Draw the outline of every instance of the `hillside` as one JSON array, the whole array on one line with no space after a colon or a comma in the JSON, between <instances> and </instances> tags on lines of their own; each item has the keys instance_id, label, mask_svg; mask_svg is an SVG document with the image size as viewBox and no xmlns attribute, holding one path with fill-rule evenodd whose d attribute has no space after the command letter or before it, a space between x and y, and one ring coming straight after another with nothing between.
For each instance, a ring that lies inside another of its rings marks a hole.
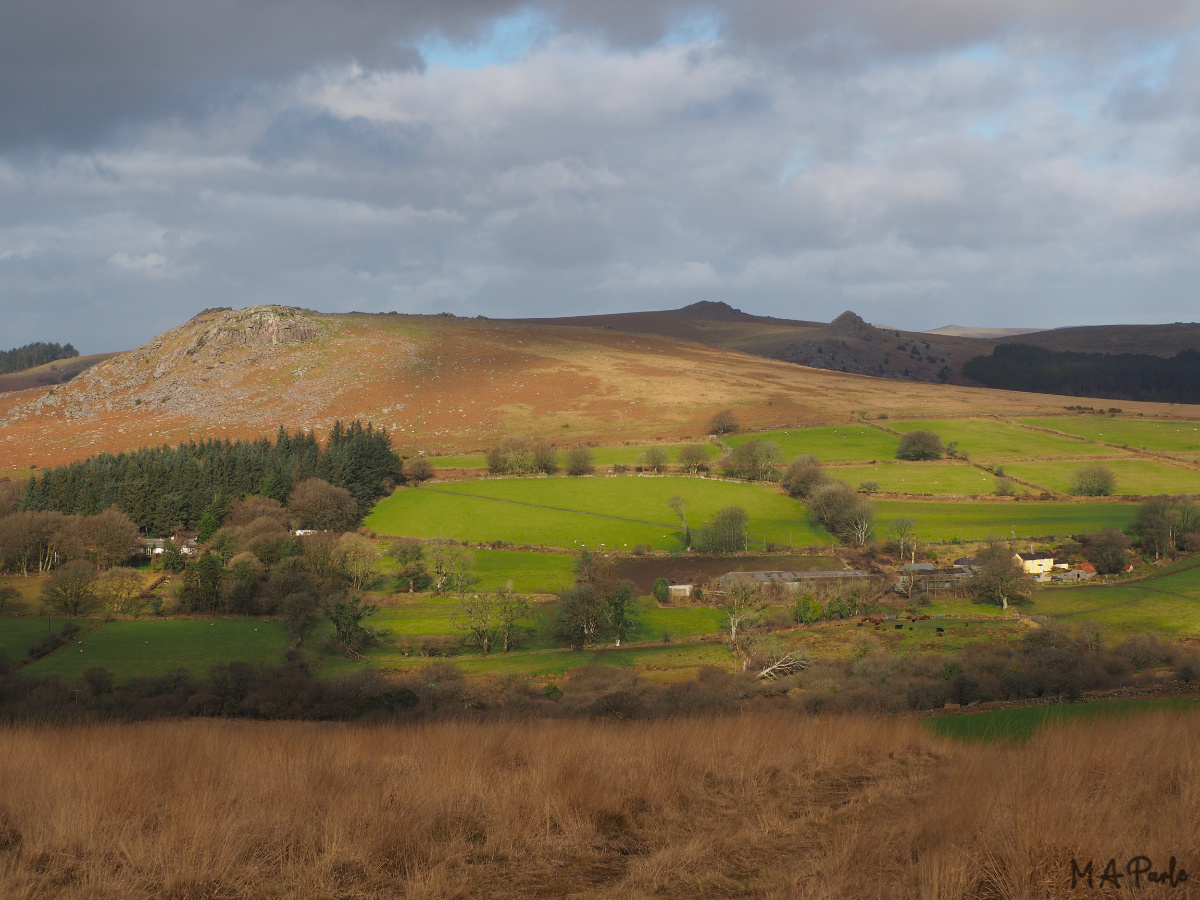
<instances>
[{"instance_id":1,"label":"hillside","mask_svg":"<svg viewBox=\"0 0 1200 900\"><path fill-rule=\"evenodd\" d=\"M997 343L1017 343L1033 345L1053 350L1109 354L1138 353L1172 357L1183 350L1200 349L1200 323L1176 323L1159 325L1114 325L1067 327L1000 338Z\"/></svg>"},{"instance_id":2,"label":"hillside","mask_svg":"<svg viewBox=\"0 0 1200 900\"><path fill-rule=\"evenodd\" d=\"M662 335L828 370L900 380L963 383L960 373L962 365L970 358L990 352L992 342L962 335L912 332L870 325L849 310L829 324L750 315L723 303L704 301L676 310L549 319L520 320L531 324L602 328L631 333Z\"/></svg>"},{"instance_id":3,"label":"hillside","mask_svg":"<svg viewBox=\"0 0 1200 900\"><path fill-rule=\"evenodd\" d=\"M328 314L282 307L254 307L243 310L209 309L141 347L98 364L67 384L0 395L0 473L27 472L31 466L61 463L99 451L116 451L207 436L242 437L274 433L280 425L325 430L338 418L370 420L392 431L400 452L472 450L512 433L544 434L560 445L699 437L716 410L732 407L745 427L850 421L858 415L1059 414L1064 398L888 380L819 370L666 337L629 334L609 329L435 316ZM1200 416L1200 409L1127 403L1126 411L1161 417Z\"/></svg>"}]
</instances>

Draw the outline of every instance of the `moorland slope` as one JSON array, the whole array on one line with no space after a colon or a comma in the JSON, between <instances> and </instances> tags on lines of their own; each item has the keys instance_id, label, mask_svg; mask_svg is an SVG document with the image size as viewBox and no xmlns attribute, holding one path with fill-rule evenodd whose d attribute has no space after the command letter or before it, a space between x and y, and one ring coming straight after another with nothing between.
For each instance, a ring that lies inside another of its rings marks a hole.
<instances>
[{"instance_id":1,"label":"moorland slope","mask_svg":"<svg viewBox=\"0 0 1200 900\"><path fill-rule=\"evenodd\" d=\"M99 451L118 451L200 437L249 437L274 433L280 425L326 431L338 418L371 421L391 431L400 452L475 450L513 432L544 436L561 446L700 437L714 412L731 407L745 427L847 422L861 416L1043 415L1061 413L1065 398L884 379L815 369L676 338L552 324L396 314L327 314L285 307L253 307L242 310L209 309L139 348L93 366L68 383L0 395L0 476L73 460ZM1200 418L1200 407L1124 403L1125 411L1160 418Z\"/></svg>"}]
</instances>

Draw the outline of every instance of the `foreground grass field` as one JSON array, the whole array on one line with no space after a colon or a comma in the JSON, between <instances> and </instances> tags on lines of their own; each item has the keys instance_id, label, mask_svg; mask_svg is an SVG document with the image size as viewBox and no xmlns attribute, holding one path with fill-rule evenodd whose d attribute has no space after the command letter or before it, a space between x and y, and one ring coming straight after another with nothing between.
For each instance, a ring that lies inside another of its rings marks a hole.
<instances>
[{"instance_id":1,"label":"foreground grass field","mask_svg":"<svg viewBox=\"0 0 1200 900\"><path fill-rule=\"evenodd\" d=\"M807 521L803 506L770 486L681 477L556 478L508 479L448 483L415 489L401 489L375 507L364 523L377 533L425 538L450 537L473 541L505 540L512 543L572 548L583 546L628 549L640 543L659 549L680 549L680 524L669 506L671 496L684 496L693 530L723 506L740 505L749 512L751 540L803 546L831 543L832 537Z\"/></svg>"},{"instance_id":2,"label":"foreground grass field","mask_svg":"<svg viewBox=\"0 0 1200 900\"><path fill-rule=\"evenodd\" d=\"M1093 892L1071 888L1071 865L1143 854L1162 870L1172 856L1193 872L1200 833L1194 802L1200 782L1200 714L1176 711L1054 724L1019 745L947 740L913 720L797 715L783 698L774 709L734 716L646 721L560 721L450 722L377 726L209 721L0 729L0 784L4 784L0 892L7 899L153 898L405 897L879 897L951 900L986 897L1081 897ZM1190 882L1148 894L1189 897ZM567 688L604 698L582 682Z\"/></svg>"},{"instance_id":3,"label":"foreground grass field","mask_svg":"<svg viewBox=\"0 0 1200 900\"><path fill-rule=\"evenodd\" d=\"M252 660L277 665L284 661L287 644L287 628L283 623L262 620L214 619L163 620L118 621L100 625L65 647L28 666L24 671L35 676L57 675L68 681L78 681L88 669L99 666L109 670L119 680L140 676L156 676L181 668L203 676L212 665L237 660ZM16 620L0 620L5 625Z\"/></svg>"}]
</instances>

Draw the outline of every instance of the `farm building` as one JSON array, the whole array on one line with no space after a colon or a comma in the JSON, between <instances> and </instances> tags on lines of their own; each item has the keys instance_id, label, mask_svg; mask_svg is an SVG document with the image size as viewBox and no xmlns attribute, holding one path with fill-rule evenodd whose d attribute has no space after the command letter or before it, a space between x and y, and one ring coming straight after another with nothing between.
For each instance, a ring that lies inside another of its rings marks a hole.
<instances>
[{"instance_id":1,"label":"farm building","mask_svg":"<svg viewBox=\"0 0 1200 900\"><path fill-rule=\"evenodd\" d=\"M1017 552L1013 558L1016 563L1022 566L1023 570L1026 574L1037 576L1047 575L1054 567L1054 558L1052 554L1041 551Z\"/></svg>"},{"instance_id":2,"label":"farm building","mask_svg":"<svg viewBox=\"0 0 1200 900\"><path fill-rule=\"evenodd\" d=\"M1056 580L1062 581L1073 582L1089 580L1093 578L1098 574L1094 565L1089 562L1084 562L1072 568L1064 574L1056 576Z\"/></svg>"},{"instance_id":3,"label":"farm building","mask_svg":"<svg viewBox=\"0 0 1200 900\"><path fill-rule=\"evenodd\" d=\"M907 594L914 585L928 591L950 589L961 584L971 576L971 570L967 567L956 565L940 569L931 563L901 565L893 590Z\"/></svg>"},{"instance_id":4,"label":"farm building","mask_svg":"<svg viewBox=\"0 0 1200 900\"><path fill-rule=\"evenodd\" d=\"M690 584L673 584L668 586L668 592L669 598L673 600L678 599L688 599L694 596L694 585Z\"/></svg>"}]
</instances>

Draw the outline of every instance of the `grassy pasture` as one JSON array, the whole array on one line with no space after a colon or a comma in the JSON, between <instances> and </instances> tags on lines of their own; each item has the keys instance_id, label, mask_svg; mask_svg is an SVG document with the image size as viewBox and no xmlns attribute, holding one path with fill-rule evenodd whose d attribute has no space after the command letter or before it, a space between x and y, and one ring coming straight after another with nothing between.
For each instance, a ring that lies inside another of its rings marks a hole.
<instances>
[{"instance_id":1,"label":"grassy pasture","mask_svg":"<svg viewBox=\"0 0 1200 900\"><path fill-rule=\"evenodd\" d=\"M566 478L564 477L459 482L417 489L401 489L378 504L365 523L377 533L425 538L450 537L473 541L507 540L513 543L572 548L580 546L625 549L640 543L659 549L679 549L678 524L667 502L676 494L687 500L689 521L694 529L721 507L740 505L750 513L751 541L790 542L796 547L830 542L826 532L808 523L803 507L771 486L679 477Z\"/></svg>"},{"instance_id":2,"label":"grassy pasture","mask_svg":"<svg viewBox=\"0 0 1200 900\"><path fill-rule=\"evenodd\" d=\"M636 465L647 449L657 447L667 452L669 464L676 464L680 450L688 444L644 444L627 446L604 446L591 448L594 464L598 467L607 467L618 464ZM429 460L435 468L486 468L487 464L484 453L474 453L448 456L433 457ZM698 444L703 448L710 459L715 459L720 453L719 447L706 442ZM565 455L565 451L560 451L560 464Z\"/></svg>"},{"instance_id":3,"label":"grassy pasture","mask_svg":"<svg viewBox=\"0 0 1200 900\"><path fill-rule=\"evenodd\" d=\"M81 644L73 642L32 664L25 671L35 676L57 675L68 681L78 680L90 668L101 665L121 681L138 676L157 676L183 667L201 676L213 665L238 660L250 660L276 664L284 663L288 630L283 623L241 619L189 620L170 619L110 622L83 636Z\"/></svg>"},{"instance_id":4,"label":"grassy pasture","mask_svg":"<svg viewBox=\"0 0 1200 900\"><path fill-rule=\"evenodd\" d=\"M1111 643L1134 633L1152 633L1174 638L1200 635L1200 566L1185 564L1165 570L1161 576L1138 581L1107 585L1094 583L1071 587L1050 587L1035 594L1032 605L1022 610L1028 613L1048 615L1068 625L1095 621L1106 628Z\"/></svg>"},{"instance_id":5,"label":"grassy pasture","mask_svg":"<svg viewBox=\"0 0 1200 900\"><path fill-rule=\"evenodd\" d=\"M1086 460L1070 461L1018 461L1004 466L1007 473L1049 489L1065 492L1071 487L1076 472L1085 465L1100 465L1111 470L1115 477L1115 493L1127 495L1153 495L1167 493L1200 493L1200 471L1186 468L1152 459L1106 459L1092 463Z\"/></svg>"},{"instance_id":6,"label":"grassy pasture","mask_svg":"<svg viewBox=\"0 0 1200 900\"><path fill-rule=\"evenodd\" d=\"M864 466L835 466L826 470L831 477L844 481L857 488L862 482L875 481L882 491L893 493L936 496L983 494L992 494L995 488L995 476L962 461L907 463L893 461Z\"/></svg>"},{"instance_id":7,"label":"grassy pasture","mask_svg":"<svg viewBox=\"0 0 1200 900\"><path fill-rule=\"evenodd\" d=\"M1030 418L1019 420L1033 426L1048 428L1107 443L1200 459L1200 423L1144 420L1081 415L1075 416Z\"/></svg>"},{"instance_id":8,"label":"grassy pasture","mask_svg":"<svg viewBox=\"0 0 1200 900\"><path fill-rule=\"evenodd\" d=\"M1200 710L1200 697L1179 697L1130 700L1109 700L1084 703L1042 705L936 717L925 720L930 730L936 735L967 741L993 742L1002 741L1016 742L1026 740L1043 728L1071 721L1091 722L1103 716L1123 717L1153 711L1188 712Z\"/></svg>"},{"instance_id":9,"label":"grassy pasture","mask_svg":"<svg viewBox=\"0 0 1200 900\"><path fill-rule=\"evenodd\" d=\"M845 425L789 429L727 436L723 440L733 448L753 440L769 440L779 445L785 464L801 454L812 454L824 463L865 461L894 458L899 439L883 431L865 425Z\"/></svg>"},{"instance_id":10,"label":"grassy pasture","mask_svg":"<svg viewBox=\"0 0 1200 900\"><path fill-rule=\"evenodd\" d=\"M1112 449L1064 437L1025 429L994 419L947 419L943 420L906 420L884 423L901 432L906 433L918 430L926 430L938 434L944 443L958 441L958 452L966 451L974 459L1003 459L1077 457L1112 455Z\"/></svg>"},{"instance_id":11,"label":"grassy pasture","mask_svg":"<svg viewBox=\"0 0 1200 900\"><path fill-rule=\"evenodd\" d=\"M16 609L31 611L41 606L41 590L46 578L42 576L33 575L28 577L16 575L11 576L0 576L0 588L9 587L16 589L19 595L17 599L11 601L7 609L10 612Z\"/></svg>"},{"instance_id":12,"label":"grassy pasture","mask_svg":"<svg viewBox=\"0 0 1200 900\"><path fill-rule=\"evenodd\" d=\"M918 534L926 541L981 540L991 536L1008 539L1014 532L1016 537L1062 536L1100 530L1108 526L1125 529L1132 521L1138 505L1131 503L1044 502L1032 501L1010 502L981 501L976 502L908 500L881 500L874 503L880 530L896 517L906 517L915 520Z\"/></svg>"},{"instance_id":13,"label":"grassy pasture","mask_svg":"<svg viewBox=\"0 0 1200 900\"><path fill-rule=\"evenodd\" d=\"M0 618L0 651L7 655L10 661L16 661L26 657L30 646L48 634L47 619L39 617L29 618ZM50 628L57 633L68 619L54 618L50 620Z\"/></svg>"},{"instance_id":14,"label":"grassy pasture","mask_svg":"<svg viewBox=\"0 0 1200 900\"><path fill-rule=\"evenodd\" d=\"M560 591L574 583L575 557L559 554L548 554L531 552L475 549L471 551L475 557L474 574L478 579L477 589L494 590L512 580L514 590L520 593L550 593Z\"/></svg>"}]
</instances>

